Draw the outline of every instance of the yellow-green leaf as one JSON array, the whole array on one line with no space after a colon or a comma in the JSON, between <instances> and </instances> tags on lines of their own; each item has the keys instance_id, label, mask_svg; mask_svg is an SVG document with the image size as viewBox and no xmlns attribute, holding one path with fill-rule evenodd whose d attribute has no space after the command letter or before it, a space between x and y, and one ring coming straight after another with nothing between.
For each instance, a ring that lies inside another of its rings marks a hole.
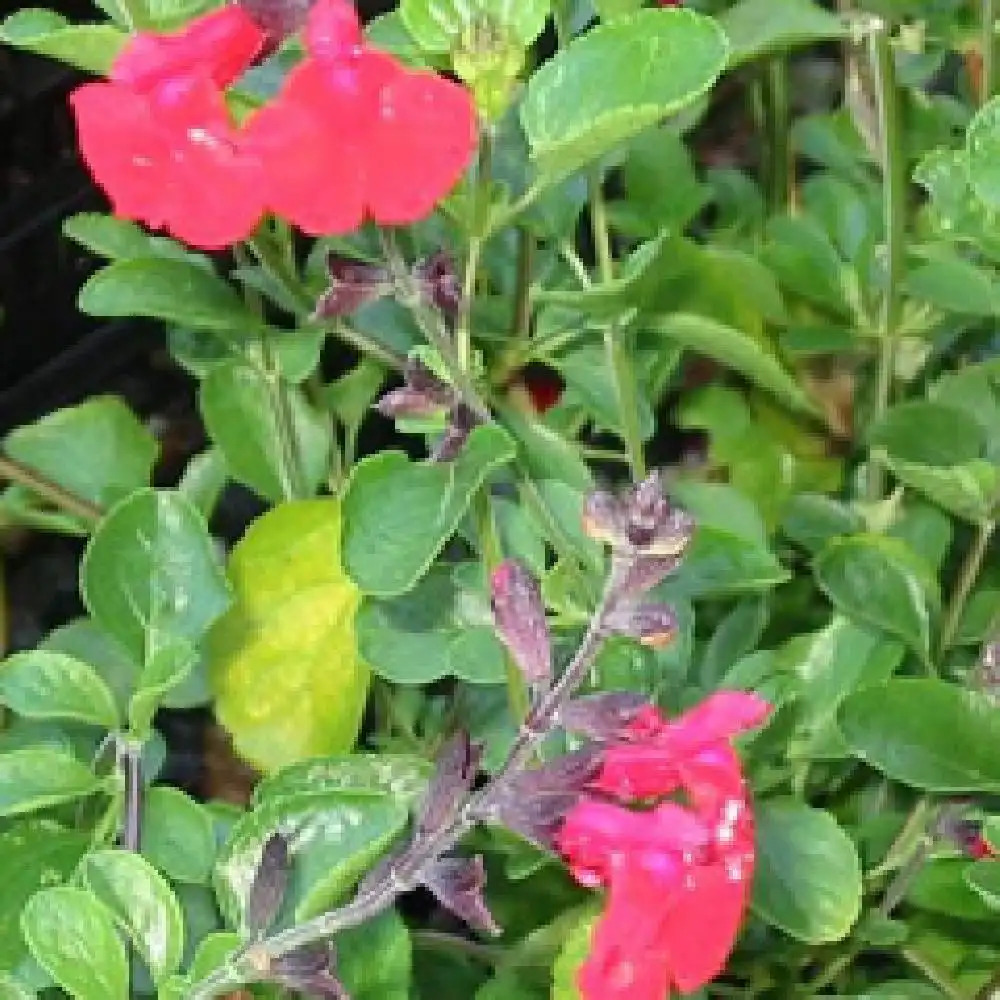
<instances>
[{"instance_id":1,"label":"yellow-green leaf","mask_svg":"<svg viewBox=\"0 0 1000 1000\"><path fill-rule=\"evenodd\" d=\"M232 734L237 751L266 772L312 756L342 752L354 746L367 693L369 672L357 655L354 626L360 595L343 570L341 559L341 511L339 501L324 499L281 504L255 522L233 552L228 571L236 596L235 604L209 633L208 654L218 717Z\"/></svg>"}]
</instances>

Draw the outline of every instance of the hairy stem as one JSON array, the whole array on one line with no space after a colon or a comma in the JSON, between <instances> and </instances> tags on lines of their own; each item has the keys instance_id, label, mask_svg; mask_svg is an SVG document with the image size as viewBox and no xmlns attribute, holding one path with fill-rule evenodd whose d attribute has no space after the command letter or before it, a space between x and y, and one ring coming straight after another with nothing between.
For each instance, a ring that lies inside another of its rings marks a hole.
<instances>
[{"instance_id":1,"label":"hairy stem","mask_svg":"<svg viewBox=\"0 0 1000 1000\"><path fill-rule=\"evenodd\" d=\"M229 963L192 987L187 1000L209 1000L248 982L256 980L280 958L305 946L334 937L338 933L366 922L393 904L400 895L417 887L422 873L430 863L450 850L479 823L493 819L497 802L507 783L518 774L537 751L557 723L560 709L585 678L603 642L607 615L616 599L617 580L613 571L578 649L556 684L535 704L513 742L502 768L484 788L471 794L452 821L413 845L376 883L365 889L347 904L262 940L235 956Z\"/></svg>"},{"instance_id":2,"label":"hairy stem","mask_svg":"<svg viewBox=\"0 0 1000 1000\"><path fill-rule=\"evenodd\" d=\"M883 207L885 230L885 286L880 317L877 379L872 422L878 421L889 407L899 332L905 262L906 218L906 162L902 134L898 86L889 26L880 19L873 19L868 37L879 118L879 136L883 181ZM881 499L885 491L886 470L882 461L869 455L868 498L873 501Z\"/></svg>"},{"instance_id":3,"label":"hairy stem","mask_svg":"<svg viewBox=\"0 0 1000 1000\"><path fill-rule=\"evenodd\" d=\"M90 502L71 493L8 456L0 455L0 480L4 480L24 486L57 508L90 524L100 521L103 515L101 508Z\"/></svg>"},{"instance_id":4,"label":"hairy stem","mask_svg":"<svg viewBox=\"0 0 1000 1000\"><path fill-rule=\"evenodd\" d=\"M604 329L605 347L618 404L621 433L627 449L634 480L638 483L647 474L640 425L636 374L626 332L613 322ZM603 283L610 283L614 277L614 262L611 247L610 233L600 176L595 172L590 179L590 213L600 278Z\"/></svg>"}]
</instances>

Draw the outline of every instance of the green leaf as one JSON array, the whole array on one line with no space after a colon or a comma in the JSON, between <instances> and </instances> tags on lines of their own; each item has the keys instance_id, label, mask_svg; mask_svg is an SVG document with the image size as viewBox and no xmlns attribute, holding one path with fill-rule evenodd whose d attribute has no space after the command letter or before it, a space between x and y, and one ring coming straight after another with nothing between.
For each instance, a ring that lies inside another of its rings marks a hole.
<instances>
[{"instance_id":1,"label":"green leaf","mask_svg":"<svg viewBox=\"0 0 1000 1000\"><path fill-rule=\"evenodd\" d=\"M781 364L775 355L748 334L705 317L692 314L677 313L651 321L650 329L685 348L711 358L743 375L793 409L815 416L816 408L796 382L794 378Z\"/></svg>"},{"instance_id":2,"label":"green leaf","mask_svg":"<svg viewBox=\"0 0 1000 1000\"><path fill-rule=\"evenodd\" d=\"M788 659L799 680L800 728L806 733L808 757L846 757L850 753L834 723L838 708L855 689L887 680L903 660L904 649L900 643L886 639L881 633L859 626L843 616L835 615L827 626L812 635L797 637L789 644Z\"/></svg>"},{"instance_id":3,"label":"green leaf","mask_svg":"<svg viewBox=\"0 0 1000 1000\"><path fill-rule=\"evenodd\" d=\"M29 900L22 914L22 930L32 956L62 989L76 1000L129 1000L129 970L125 951L109 911L88 892L79 888L62 886L42 890Z\"/></svg>"},{"instance_id":4,"label":"green leaf","mask_svg":"<svg viewBox=\"0 0 1000 1000\"><path fill-rule=\"evenodd\" d=\"M974 116L966 131L966 150L969 182L977 195L989 208L1000 208L1000 168L997 161L1000 156L1000 99L994 98L986 103Z\"/></svg>"},{"instance_id":5,"label":"green leaf","mask_svg":"<svg viewBox=\"0 0 1000 1000\"><path fill-rule=\"evenodd\" d=\"M497 406L498 421L513 437L517 445L518 459L534 480L555 479L582 493L586 493L593 489L594 483L590 470L582 458L576 444L540 421L510 406L501 404Z\"/></svg>"},{"instance_id":6,"label":"green leaf","mask_svg":"<svg viewBox=\"0 0 1000 1000\"><path fill-rule=\"evenodd\" d=\"M31 718L66 718L114 730L118 724L118 711L111 691L94 670L85 663L64 654L37 650L13 655L0 664L0 701L18 714Z\"/></svg>"},{"instance_id":7,"label":"green leaf","mask_svg":"<svg viewBox=\"0 0 1000 1000\"><path fill-rule=\"evenodd\" d=\"M356 366L338 379L324 387L322 394L323 403L338 419L346 428L357 428L368 414L386 378L386 369L382 364L369 358L362 358Z\"/></svg>"},{"instance_id":8,"label":"green leaf","mask_svg":"<svg viewBox=\"0 0 1000 1000\"><path fill-rule=\"evenodd\" d=\"M976 460L947 468L930 466L887 457L887 464L896 477L905 485L923 494L942 508L960 518L974 524L980 524L990 519L1000 493L1000 468L983 460Z\"/></svg>"},{"instance_id":9,"label":"green leaf","mask_svg":"<svg viewBox=\"0 0 1000 1000\"><path fill-rule=\"evenodd\" d=\"M510 39L523 49L531 45L543 29L549 10L549 0L401 0L399 11L406 28L419 47L429 52L447 53L469 44L477 30L482 34L491 28L494 35L499 33L503 40Z\"/></svg>"},{"instance_id":10,"label":"green leaf","mask_svg":"<svg viewBox=\"0 0 1000 1000\"><path fill-rule=\"evenodd\" d=\"M257 368L238 361L224 361L214 366L202 382L199 401L206 427L214 443L223 454L228 472L237 480L252 488L265 499L275 502L298 495L304 487L312 494L328 473L331 442L328 422L310 407L300 389L286 384L280 388L276 376L270 376ZM289 467L276 394L280 391L287 393L295 441L293 445L302 459L304 483L296 482L297 471Z\"/></svg>"},{"instance_id":11,"label":"green leaf","mask_svg":"<svg viewBox=\"0 0 1000 1000\"><path fill-rule=\"evenodd\" d=\"M156 645L149 654L149 658L144 665L136 682L136 689L129 703L128 714L130 731L138 739L144 741L149 738L154 715L160 704L165 703L167 693L180 686L190 674L197 659L197 653L191 644L185 640L170 639Z\"/></svg>"},{"instance_id":12,"label":"green leaf","mask_svg":"<svg viewBox=\"0 0 1000 1000\"><path fill-rule=\"evenodd\" d=\"M591 952L593 933L597 918L592 912L584 911L579 921L570 931L562 945L553 966L551 1000L581 1000L581 993L578 986L578 978L581 967Z\"/></svg>"},{"instance_id":13,"label":"green leaf","mask_svg":"<svg viewBox=\"0 0 1000 1000\"><path fill-rule=\"evenodd\" d=\"M393 908L360 926L343 932L336 937L338 975L353 1000L409 1000L412 975L412 948L407 926Z\"/></svg>"},{"instance_id":14,"label":"green leaf","mask_svg":"<svg viewBox=\"0 0 1000 1000\"><path fill-rule=\"evenodd\" d=\"M601 25L574 40L530 77L520 116L542 181L547 185L590 163L668 115L675 113L707 92L727 62L726 38L713 20L685 10L647 10L628 19Z\"/></svg>"},{"instance_id":15,"label":"green leaf","mask_svg":"<svg viewBox=\"0 0 1000 1000\"><path fill-rule=\"evenodd\" d=\"M142 818L142 855L155 867L174 882L191 884L209 884L216 848L213 822L207 810L179 789L166 786L148 788L144 796Z\"/></svg>"},{"instance_id":16,"label":"green leaf","mask_svg":"<svg viewBox=\"0 0 1000 1000\"><path fill-rule=\"evenodd\" d=\"M229 604L230 597L204 519L189 502L173 491L140 490L113 508L94 532L84 557L81 573L81 589L85 603L98 624L128 650L136 662L147 666L158 649L180 639L195 643Z\"/></svg>"},{"instance_id":17,"label":"green leaf","mask_svg":"<svg viewBox=\"0 0 1000 1000\"><path fill-rule=\"evenodd\" d=\"M167 883L141 856L126 851L109 849L93 852L85 856L81 866L81 881L115 918L129 938L149 970L155 984L179 969L183 951L184 926L180 906Z\"/></svg>"},{"instance_id":18,"label":"green leaf","mask_svg":"<svg viewBox=\"0 0 1000 1000\"><path fill-rule=\"evenodd\" d=\"M720 16L720 24L729 39L731 47L730 66L735 66L772 52L821 41L846 37L847 27L843 20L826 11L811 0L741 0Z\"/></svg>"},{"instance_id":19,"label":"green leaf","mask_svg":"<svg viewBox=\"0 0 1000 1000\"><path fill-rule=\"evenodd\" d=\"M0 885L0 970L15 970L28 953L20 928L20 916L26 902L38 890L69 877L89 845L89 836L85 833L66 829L54 822L42 819L21 821L0 832L0 855L3 859L4 876Z\"/></svg>"},{"instance_id":20,"label":"green leaf","mask_svg":"<svg viewBox=\"0 0 1000 1000\"><path fill-rule=\"evenodd\" d=\"M0 41L20 49L61 61L86 72L106 74L110 71L113 61L127 40L126 33L109 24L72 24L65 18L49 9L25 8L14 13L0 24Z\"/></svg>"},{"instance_id":21,"label":"green leaf","mask_svg":"<svg viewBox=\"0 0 1000 1000\"><path fill-rule=\"evenodd\" d=\"M814 569L818 585L841 612L860 622L870 624L900 638L926 661L929 660L933 627L940 608L940 596L937 583L922 560L900 539L874 535L857 535L831 540L816 559Z\"/></svg>"},{"instance_id":22,"label":"green leaf","mask_svg":"<svg viewBox=\"0 0 1000 1000\"><path fill-rule=\"evenodd\" d=\"M0 1000L36 1000L37 995L34 990L29 990L29 988L5 973L0 972Z\"/></svg>"},{"instance_id":23,"label":"green leaf","mask_svg":"<svg viewBox=\"0 0 1000 1000\"><path fill-rule=\"evenodd\" d=\"M925 400L912 400L892 407L873 425L868 434L869 445L884 449L892 458L932 466L948 466L979 459L985 443L985 430L975 418L952 405Z\"/></svg>"},{"instance_id":24,"label":"green leaf","mask_svg":"<svg viewBox=\"0 0 1000 1000\"><path fill-rule=\"evenodd\" d=\"M10 457L26 465L73 494L100 506L110 505L134 490L149 485L159 449L156 440L125 403L116 397L106 396L91 399L80 405L54 411L32 424L15 429L4 439L4 449Z\"/></svg>"},{"instance_id":25,"label":"green leaf","mask_svg":"<svg viewBox=\"0 0 1000 1000\"><path fill-rule=\"evenodd\" d=\"M752 908L762 919L784 931L797 940L816 945L840 941L847 936L860 913L862 894L861 868L854 844L829 813L793 801L770 801L759 805L756 811L757 837L757 860Z\"/></svg>"},{"instance_id":26,"label":"green leaf","mask_svg":"<svg viewBox=\"0 0 1000 1000\"><path fill-rule=\"evenodd\" d=\"M64 750L51 746L30 746L0 755L0 816L13 816L90 795L100 787L101 782L88 767Z\"/></svg>"},{"instance_id":27,"label":"green leaf","mask_svg":"<svg viewBox=\"0 0 1000 1000\"><path fill-rule=\"evenodd\" d=\"M601 20L607 21L633 14L643 7L643 0L595 0L594 5Z\"/></svg>"},{"instance_id":28,"label":"green leaf","mask_svg":"<svg viewBox=\"0 0 1000 1000\"><path fill-rule=\"evenodd\" d=\"M924 863L914 877L905 896L906 904L935 914L967 920L994 921L995 915L980 894L968 883L967 875L973 867L972 862L964 858L932 858Z\"/></svg>"},{"instance_id":29,"label":"green leaf","mask_svg":"<svg viewBox=\"0 0 1000 1000\"><path fill-rule=\"evenodd\" d=\"M937 679L900 678L855 692L845 701L840 714L840 727L853 753L887 776L917 788L935 792L997 792L1000 788L1000 759L994 751L1000 740L1000 714L989 697Z\"/></svg>"},{"instance_id":30,"label":"green leaf","mask_svg":"<svg viewBox=\"0 0 1000 1000\"><path fill-rule=\"evenodd\" d=\"M258 783L253 792L253 804L259 806L264 800L306 794L320 794L332 791L382 792L409 806L414 805L424 793L433 766L421 757L396 754L354 754L311 759L287 766Z\"/></svg>"},{"instance_id":31,"label":"green leaf","mask_svg":"<svg viewBox=\"0 0 1000 1000\"><path fill-rule=\"evenodd\" d=\"M985 270L957 256L948 256L926 262L910 269L906 277L906 289L912 297L928 302L940 309L961 314L987 317L997 315L1000 310L1000 292L992 276Z\"/></svg>"},{"instance_id":32,"label":"green leaf","mask_svg":"<svg viewBox=\"0 0 1000 1000\"><path fill-rule=\"evenodd\" d=\"M1000 910L1000 867L992 859L978 861L965 869L964 878L969 887L994 911Z\"/></svg>"},{"instance_id":33,"label":"green leaf","mask_svg":"<svg viewBox=\"0 0 1000 1000\"><path fill-rule=\"evenodd\" d=\"M253 331L261 328L261 320L247 308L233 287L205 269L187 261L147 258L114 262L94 274L81 289L78 308L89 315L101 317L125 317L144 316L230 335L241 339Z\"/></svg>"},{"instance_id":34,"label":"green leaf","mask_svg":"<svg viewBox=\"0 0 1000 1000\"><path fill-rule=\"evenodd\" d=\"M800 493L791 497L785 509L781 529L788 538L814 554L820 551L831 538L858 533L863 529L863 520L860 515L843 503L825 495L813 493Z\"/></svg>"},{"instance_id":35,"label":"green leaf","mask_svg":"<svg viewBox=\"0 0 1000 1000\"><path fill-rule=\"evenodd\" d=\"M277 831L288 841L291 868L284 912L299 921L334 905L389 847L406 825L408 813L404 805L381 793L333 791L269 798L236 823L221 851L215 874L215 887L223 914L236 927L245 928L247 897L266 842Z\"/></svg>"},{"instance_id":36,"label":"green leaf","mask_svg":"<svg viewBox=\"0 0 1000 1000\"><path fill-rule=\"evenodd\" d=\"M357 655L354 629L359 593L341 566L342 509L339 500L315 500L281 504L255 522L231 554L229 572L237 602L212 630L208 644L209 665L218 718L233 736L238 752L267 772L311 756L350 750L357 736L368 689L369 671Z\"/></svg>"},{"instance_id":37,"label":"green leaf","mask_svg":"<svg viewBox=\"0 0 1000 1000\"><path fill-rule=\"evenodd\" d=\"M492 471L514 458L514 445L508 434L499 427L486 425L474 429L462 451L453 463L412 462L400 451L386 451L363 460L354 469L344 498L344 562L347 572L364 593L374 596L395 596L413 588L456 529L473 496Z\"/></svg>"},{"instance_id":38,"label":"green leaf","mask_svg":"<svg viewBox=\"0 0 1000 1000\"><path fill-rule=\"evenodd\" d=\"M358 616L357 626L359 655L374 671L387 680L401 684L425 684L447 676L457 676L471 683L501 684L507 681L507 664L504 650L495 636L486 595L461 586L460 574L445 567L433 568L408 594L389 600L366 600ZM481 575L479 564L462 566Z\"/></svg>"}]
</instances>

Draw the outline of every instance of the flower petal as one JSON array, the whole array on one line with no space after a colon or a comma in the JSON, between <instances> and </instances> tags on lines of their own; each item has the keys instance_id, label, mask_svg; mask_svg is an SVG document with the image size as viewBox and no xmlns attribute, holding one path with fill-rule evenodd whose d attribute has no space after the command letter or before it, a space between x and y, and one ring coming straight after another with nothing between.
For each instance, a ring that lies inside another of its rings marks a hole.
<instances>
[{"instance_id":1,"label":"flower petal","mask_svg":"<svg viewBox=\"0 0 1000 1000\"><path fill-rule=\"evenodd\" d=\"M228 5L195 19L179 31L169 34L139 33L134 36L116 59L111 74L114 81L127 84L134 89L144 91L163 81L191 75L206 76L220 87L228 86L247 69L264 45L266 36L245 10L237 6Z\"/></svg>"}]
</instances>

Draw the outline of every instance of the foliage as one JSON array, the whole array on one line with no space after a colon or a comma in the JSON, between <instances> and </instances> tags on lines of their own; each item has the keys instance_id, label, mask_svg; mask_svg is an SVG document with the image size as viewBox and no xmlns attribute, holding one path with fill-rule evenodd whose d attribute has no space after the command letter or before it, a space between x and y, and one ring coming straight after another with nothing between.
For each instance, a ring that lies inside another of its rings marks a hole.
<instances>
[{"instance_id":1,"label":"foliage","mask_svg":"<svg viewBox=\"0 0 1000 1000\"><path fill-rule=\"evenodd\" d=\"M989 998L1000 983L1000 644L1000 578L994 565L1000 482L1000 109L993 0L834 4L802 0L704 0L682 9L630 0L405 0L364 29L333 0L306 26L299 0L243 0L236 8L199 0L98 0L93 23L72 24L58 12L23 8L0 23L0 42L100 75L75 96L83 155L117 211L68 218L64 232L102 262L79 293L86 314L160 320L171 357L193 377L208 442L175 483L152 485L160 446L122 399L99 395L8 432L0 450L0 530L13 526L86 538L79 582L87 616L0 661L0 997L207 998L246 986L257 996L594 1000L606 958L643 942L622 930L625 911L660 942L713 939L705 964L673 959L654 982L619 989L621 1000L661 1000L667 982L701 996ZM260 778L246 808L199 801L157 779L160 711L206 705ZM252 492L264 512L223 560L213 530L221 497L232 488ZM755 871L752 893L704 888L736 860ZM753 715L709 723L721 691L743 692ZM693 894L674 902L664 870L690 876ZM592 892L577 883L612 887L604 917ZM392 448L368 449L370 429L392 437Z\"/></svg>"}]
</instances>

